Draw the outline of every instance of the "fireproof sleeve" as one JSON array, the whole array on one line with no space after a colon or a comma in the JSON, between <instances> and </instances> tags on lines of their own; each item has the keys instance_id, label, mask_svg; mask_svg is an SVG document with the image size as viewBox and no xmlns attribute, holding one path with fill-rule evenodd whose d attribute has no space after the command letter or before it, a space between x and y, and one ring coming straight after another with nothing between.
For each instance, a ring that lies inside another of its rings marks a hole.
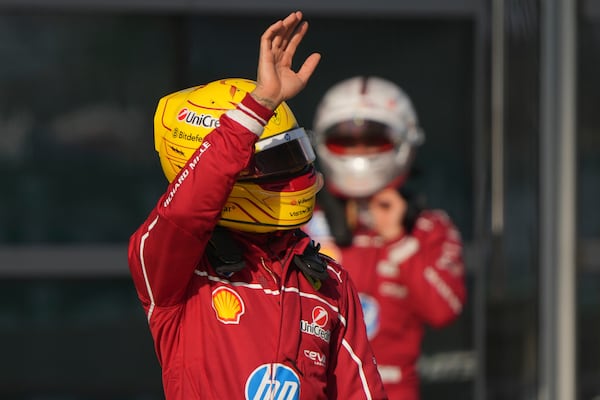
<instances>
[{"instance_id":1,"label":"fireproof sleeve","mask_svg":"<svg viewBox=\"0 0 600 400\"><path fill-rule=\"evenodd\" d=\"M150 320L154 306L173 306L181 301L194 271L203 255L206 244L220 216L221 211L231 191L237 175L247 164L254 151L254 145L261 133L265 123L272 115L271 111L263 107L247 95L237 107L220 116L220 126L206 136L203 142L170 184L147 219L129 239L129 267L139 296Z\"/></svg>"},{"instance_id":2,"label":"fireproof sleeve","mask_svg":"<svg viewBox=\"0 0 600 400\"><path fill-rule=\"evenodd\" d=\"M462 252L462 243L459 233L447 215L440 211L429 211L417 220L413 234L419 241L419 251L403 274L409 291L409 303L416 313L424 322L433 327L443 327L456 319L461 312L466 298L466 292L464 280L464 266Z\"/></svg>"}]
</instances>

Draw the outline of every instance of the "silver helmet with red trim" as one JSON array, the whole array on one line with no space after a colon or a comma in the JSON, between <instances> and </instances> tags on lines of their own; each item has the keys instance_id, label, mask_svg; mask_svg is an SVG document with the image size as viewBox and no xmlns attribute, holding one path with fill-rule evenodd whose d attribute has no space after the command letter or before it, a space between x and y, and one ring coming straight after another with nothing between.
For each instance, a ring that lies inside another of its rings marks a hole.
<instances>
[{"instance_id":1,"label":"silver helmet with red trim","mask_svg":"<svg viewBox=\"0 0 600 400\"><path fill-rule=\"evenodd\" d=\"M419 128L417 115L410 99L402 89L390 81L377 77L366 77L358 76L340 82L331 87L324 95L317 108L313 128L315 136L315 145L320 166L325 176L326 182L330 190L339 195L350 198L358 198L367 197L398 180L407 173L414 157L415 150L424 140L424 132Z\"/></svg>"}]
</instances>

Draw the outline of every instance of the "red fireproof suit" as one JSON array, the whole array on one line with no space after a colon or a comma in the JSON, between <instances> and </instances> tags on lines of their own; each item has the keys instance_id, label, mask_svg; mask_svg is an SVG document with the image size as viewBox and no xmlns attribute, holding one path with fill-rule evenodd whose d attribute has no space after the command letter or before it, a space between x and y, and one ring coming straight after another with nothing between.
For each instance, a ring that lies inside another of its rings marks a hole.
<instances>
[{"instance_id":1,"label":"red fireproof suit","mask_svg":"<svg viewBox=\"0 0 600 400\"><path fill-rule=\"evenodd\" d=\"M166 400L292 399L387 399L366 334L358 295L346 272L329 259L328 276L318 291L292 262L293 255L302 253L311 240L293 230L267 234L233 233L237 244L244 250L245 268L226 278L218 274L208 261L205 249L238 173L246 166L254 151L254 144L272 113L247 95L237 109L229 111L220 118L220 126L210 133L169 187L147 219L130 238L129 263L134 283L146 314L162 371Z\"/></svg>"},{"instance_id":2,"label":"red fireproof suit","mask_svg":"<svg viewBox=\"0 0 600 400\"><path fill-rule=\"evenodd\" d=\"M359 231L353 236L353 245L343 248L329 248L327 252L337 257L354 281L360 297L368 333L386 392L391 400L419 400L419 382L415 364L420 354L425 325L439 328L447 325L456 319L462 310L466 295L461 237L445 212L429 210L420 214L410 235L404 235L390 242L383 242L381 238L369 231ZM318 210L305 230L317 240L322 238L325 247L331 246L331 239L326 237L328 230L323 212Z\"/></svg>"}]
</instances>

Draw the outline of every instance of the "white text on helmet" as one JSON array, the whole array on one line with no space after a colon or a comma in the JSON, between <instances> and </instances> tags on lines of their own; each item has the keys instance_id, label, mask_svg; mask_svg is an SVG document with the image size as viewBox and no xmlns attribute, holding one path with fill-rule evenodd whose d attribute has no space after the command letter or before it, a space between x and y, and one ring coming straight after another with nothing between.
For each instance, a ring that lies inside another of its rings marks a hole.
<instances>
[{"instance_id":1,"label":"white text on helmet","mask_svg":"<svg viewBox=\"0 0 600 400\"><path fill-rule=\"evenodd\" d=\"M177 119L186 123L190 125L208 128L215 128L219 126L219 120L211 115L205 114L201 114L199 115L192 111L187 108L183 108L178 112Z\"/></svg>"}]
</instances>

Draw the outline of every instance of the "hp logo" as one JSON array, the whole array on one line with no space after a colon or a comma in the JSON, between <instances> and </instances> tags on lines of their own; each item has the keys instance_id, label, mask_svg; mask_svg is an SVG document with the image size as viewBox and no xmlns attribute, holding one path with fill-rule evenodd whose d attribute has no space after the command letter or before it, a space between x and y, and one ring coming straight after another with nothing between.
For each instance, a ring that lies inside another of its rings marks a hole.
<instances>
[{"instance_id":1,"label":"hp logo","mask_svg":"<svg viewBox=\"0 0 600 400\"><path fill-rule=\"evenodd\" d=\"M296 373L290 368L282 364L263 364L254 370L250 375L246 383L245 392L245 396L246 400L298 400L300 393L300 380Z\"/></svg>"}]
</instances>

